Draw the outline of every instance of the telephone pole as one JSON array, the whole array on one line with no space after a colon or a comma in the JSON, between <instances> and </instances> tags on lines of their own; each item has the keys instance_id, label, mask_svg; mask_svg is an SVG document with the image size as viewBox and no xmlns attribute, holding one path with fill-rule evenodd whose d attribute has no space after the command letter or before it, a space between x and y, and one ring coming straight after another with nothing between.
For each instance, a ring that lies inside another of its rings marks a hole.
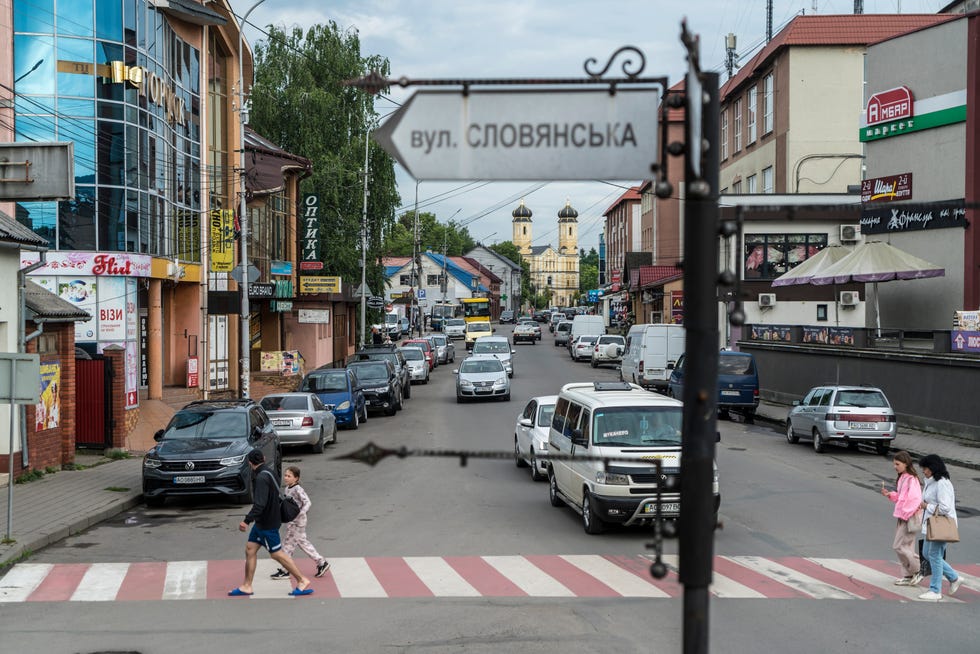
<instances>
[{"instance_id":1,"label":"telephone pole","mask_svg":"<svg viewBox=\"0 0 980 654\"><path fill-rule=\"evenodd\" d=\"M367 114L365 105L364 110L364 133L365 143L363 193L361 230L361 272L360 323L360 344L362 348L365 344L366 332L366 260L367 238L367 214L369 170L369 136L367 126Z\"/></svg>"}]
</instances>

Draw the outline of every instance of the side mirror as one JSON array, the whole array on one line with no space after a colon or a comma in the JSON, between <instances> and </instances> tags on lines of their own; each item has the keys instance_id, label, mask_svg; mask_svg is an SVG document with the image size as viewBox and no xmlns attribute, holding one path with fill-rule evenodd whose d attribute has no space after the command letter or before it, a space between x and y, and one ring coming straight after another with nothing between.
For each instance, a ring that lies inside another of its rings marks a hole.
<instances>
[{"instance_id":1,"label":"side mirror","mask_svg":"<svg viewBox=\"0 0 980 654\"><path fill-rule=\"evenodd\" d=\"M511 350L510 353L513 354L511 355L516 354L516 350Z\"/></svg>"},{"instance_id":2,"label":"side mirror","mask_svg":"<svg viewBox=\"0 0 980 654\"><path fill-rule=\"evenodd\" d=\"M572 444L577 445L583 446L587 445L585 437L580 429L573 429L571 435L571 440Z\"/></svg>"},{"instance_id":3,"label":"side mirror","mask_svg":"<svg viewBox=\"0 0 980 654\"><path fill-rule=\"evenodd\" d=\"M801 405L801 401L799 400L793 400L792 405L793 406L799 406Z\"/></svg>"},{"instance_id":4,"label":"side mirror","mask_svg":"<svg viewBox=\"0 0 980 654\"><path fill-rule=\"evenodd\" d=\"M163 429L159 429L161 430L156 431L153 437L155 441L159 442L162 438L165 432Z\"/></svg>"},{"instance_id":5,"label":"side mirror","mask_svg":"<svg viewBox=\"0 0 980 654\"><path fill-rule=\"evenodd\" d=\"M451 372L455 375L457 375L459 374L459 370L457 369L455 369Z\"/></svg>"},{"instance_id":6,"label":"side mirror","mask_svg":"<svg viewBox=\"0 0 980 654\"><path fill-rule=\"evenodd\" d=\"M530 418L521 418L519 421L519 425L523 427L529 428L533 427L533 424Z\"/></svg>"},{"instance_id":7,"label":"side mirror","mask_svg":"<svg viewBox=\"0 0 980 654\"><path fill-rule=\"evenodd\" d=\"M668 362L665 369L672 370L675 368L675 364L672 362Z\"/></svg>"}]
</instances>

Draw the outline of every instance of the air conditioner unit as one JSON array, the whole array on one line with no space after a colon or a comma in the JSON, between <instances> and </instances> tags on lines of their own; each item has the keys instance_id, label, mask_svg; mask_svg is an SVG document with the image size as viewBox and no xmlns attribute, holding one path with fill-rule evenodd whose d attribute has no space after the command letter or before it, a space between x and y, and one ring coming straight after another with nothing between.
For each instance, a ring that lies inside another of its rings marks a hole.
<instances>
[{"instance_id":1,"label":"air conditioner unit","mask_svg":"<svg viewBox=\"0 0 980 654\"><path fill-rule=\"evenodd\" d=\"M858 291L841 291L839 298L839 302L841 306L857 306L860 300Z\"/></svg>"},{"instance_id":2,"label":"air conditioner unit","mask_svg":"<svg viewBox=\"0 0 980 654\"><path fill-rule=\"evenodd\" d=\"M859 241L861 237L861 228L860 224L850 224L846 225L840 225L839 228L840 240L842 243L855 242Z\"/></svg>"},{"instance_id":3,"label":"air conditioner unit","mask_svg":"<svg viewBox=\"0 0 980 654\"><path fill-rule=\"evenodd\" d=\"M758 304L760 308L773 307L776 303L776 295L773 293L762 293L758 295Z\"/></svg>"}]
</instances>

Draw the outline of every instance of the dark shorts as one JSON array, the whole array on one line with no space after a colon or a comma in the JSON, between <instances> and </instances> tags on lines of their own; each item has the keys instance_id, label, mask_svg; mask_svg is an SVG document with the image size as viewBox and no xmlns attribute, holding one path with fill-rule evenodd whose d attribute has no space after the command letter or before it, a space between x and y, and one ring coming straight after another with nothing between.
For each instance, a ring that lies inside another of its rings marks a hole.
<instances>
[{"instance_id":1,"label":"dark shorts","mask_svg":"<svg viewBox=\"0 0 980 654\"><path fill-rule=\"evenodd\" d=\"M256 543L265 548L271 553L280 550L282 546L279 531L278 529L259 529L254 523L248 537L248 541Z\"/></svg>"}]
</instances>

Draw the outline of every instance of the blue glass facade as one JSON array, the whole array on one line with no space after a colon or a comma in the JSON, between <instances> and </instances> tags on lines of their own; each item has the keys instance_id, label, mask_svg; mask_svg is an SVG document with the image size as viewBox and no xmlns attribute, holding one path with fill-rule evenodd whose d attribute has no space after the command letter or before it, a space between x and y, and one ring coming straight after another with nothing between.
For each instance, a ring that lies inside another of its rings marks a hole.
<instances>
[{"instance_id":1,"label":"blue glass facade","mask_svg":"<svg viewBox=\"0 0 980 654\"><path fill-rule=\"evenodd\" d=\"M13 0L15 105L15 139L19 141L74 141L76 196L71 202L18 202L16 219L49 240L51 249L141 253L196 262L201 261L200 220L201 210L201 53L177 36L161 13L143 0Z\"/></svg>"}]
</instances>

